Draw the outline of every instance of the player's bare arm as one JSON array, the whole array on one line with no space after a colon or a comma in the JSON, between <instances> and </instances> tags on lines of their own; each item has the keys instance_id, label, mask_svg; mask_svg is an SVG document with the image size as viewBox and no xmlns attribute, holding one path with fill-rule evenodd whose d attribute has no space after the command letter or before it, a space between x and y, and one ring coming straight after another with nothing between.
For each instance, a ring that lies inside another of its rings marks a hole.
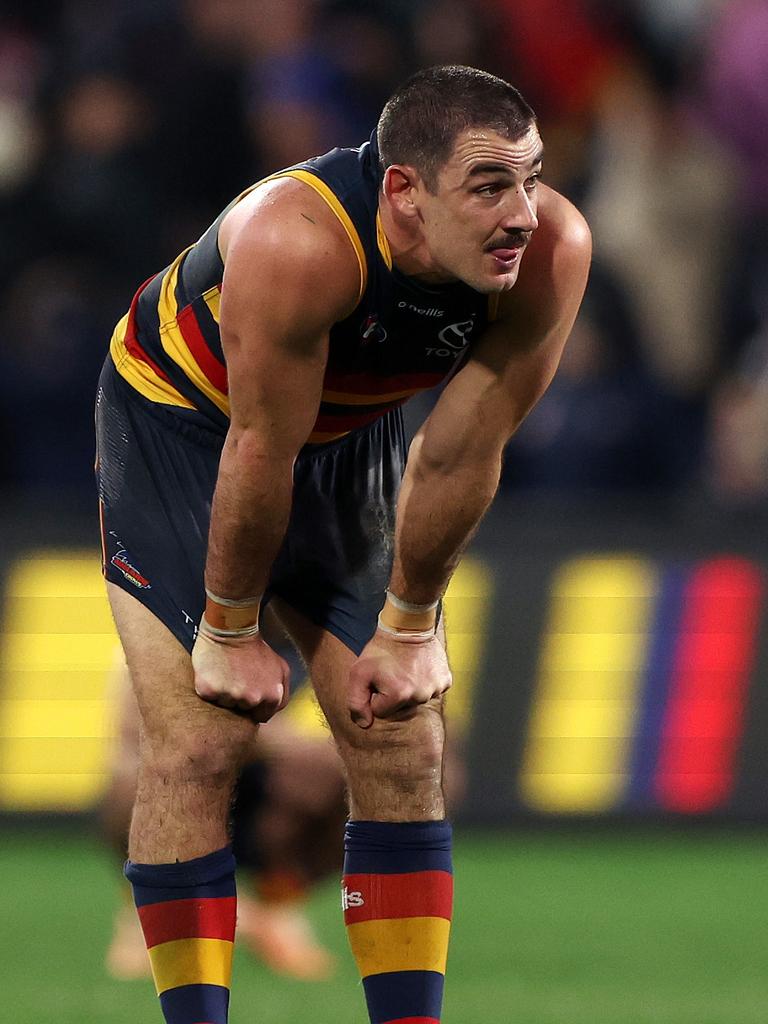
<instances>
[{"instance_id":1,"label":"player's bare arm","mask_svg":"<svg viewBox=\"0 0 768 1024\"><path fill-rule=\"evenodd\" d=\"M250 711L258 720L265 720L287 700L287 667L258 636L258 605L289 520L293 463L312 428L320 401L330 327L354 306L359 292L359 269L349 240L322 200L300 182L280 181L263 187L235 207L222 224L220 246L225 263L220 327L229 380L230 426L223 449L213 501L205 579L209 602L193 655L198 695L222 705Z\"/></svg>"},{"instance_id":2,"label":"player's bare arm","mask_svg":"<svg viewBox=\"0 0 768 1024\"><path fill-rule=\"evenodd\" d=\"M585 220L571 204L548 188L539 185L539 225L521 263L516 286L502 296L499 320L486 331L468 362L445 389L433 411L413 441L398 504L394 563L390 591L404 609L384 607L395 624L419 626L418 609L430 609L444 592L458 561L498 488L504 448L522 421L544 392L553 377L583 297L591 255L591 238ZM450 672L439 640L404 646L400 628L394 634L379 630L357 664L351 686L350 709L355 722L368 727L375 717L388 717L436 697L450 685Z\"/></svg>"},{"instance_id":3,"label":"player's bare arm","mask_svg":"<svg viewBox=\"0 0 768 1024\"><path fill-rule=\"evenodd\" d=\"M400 496L392 590L406 600L417 603L433 601L443 593L465 547L497 490L504 448L522 421L546 390L553 377L583 297L591 255L590 233L585 220L569 202L551 190L540 185L539 226L523 258L516 286L502 297L499 320L484 334L467 363L445 389L437 405L414 440Z\"/></svg>"}]
</instances>

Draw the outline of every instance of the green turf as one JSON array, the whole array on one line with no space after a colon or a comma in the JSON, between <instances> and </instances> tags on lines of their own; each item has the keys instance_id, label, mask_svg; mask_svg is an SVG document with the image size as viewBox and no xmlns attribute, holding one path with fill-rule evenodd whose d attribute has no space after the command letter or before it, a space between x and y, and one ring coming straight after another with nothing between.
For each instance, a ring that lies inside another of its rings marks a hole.
<instances>
[{"instance_id":1,"label":"green turf","mask_svg":"<svg viewBox=\"0 0 768 1024\"><path fill-rule=\"evenodd\" d=\"M572 832L566 835L531 833L480 838L461 837L456 846L457 901L443 1024L712 1024L763 1024L768 1016L768 898L765 843L763 835L619 835ZM93 840L60 831L6 834L0 847L0 877L3 889L0 941L0 1020L21 1024L158 1024L161 1019L148 983L115 983L104 975L101 964L117 889L113 866ZM343 957L343 969L333 982L311 985L277 979L238 952L230 1024L365 1024L362 994L346 952L336 886L330 884L315 899L311 913L325 939Z\"/></svg>"}]
</instances>

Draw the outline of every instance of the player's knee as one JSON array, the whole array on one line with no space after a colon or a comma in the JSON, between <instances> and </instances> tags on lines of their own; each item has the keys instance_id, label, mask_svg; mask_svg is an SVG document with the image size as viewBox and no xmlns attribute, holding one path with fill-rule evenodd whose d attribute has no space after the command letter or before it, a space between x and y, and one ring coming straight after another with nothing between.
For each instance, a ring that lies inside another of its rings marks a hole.
<instances>
[{"instance_id":1,"label":"player's knee","mask_svg":"<svg viewBox=\"0 0 768 1024\"><path fill-rule=\"evenodd\" d=\"M254 726L246 720L233 717L233 722L223 727L201 727L199 722L193 727L169 729L142 743L142 763L144 768L170 777L216 781L235 777L241 766L247 759L251 749Z\"/></svg>"},{"instance_id":2,"label":"player's knee","mask_svg":"<svg viewBox=\"0 0 768 1024\"><path fill-rule=\"evenodd\" d=\"M412 718L405 720L378 719L369 730L361 730L354 725L349 734L353 745L348 748L345 756L343 748L342 752L352 784L355 776L377 778L383 782L402 786L406 791L415 787L439 785L443 758L444 728L440 708L430 703L419 708Z\"/></svg>"}]
</instances>

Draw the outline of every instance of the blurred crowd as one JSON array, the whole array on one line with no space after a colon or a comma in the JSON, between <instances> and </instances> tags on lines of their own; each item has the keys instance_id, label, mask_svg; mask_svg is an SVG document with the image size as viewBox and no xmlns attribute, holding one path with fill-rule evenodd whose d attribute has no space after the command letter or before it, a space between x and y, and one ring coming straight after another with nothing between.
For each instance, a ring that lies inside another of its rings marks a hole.
<instances>
[{"instance_id":1,"label":"blurred crowd","mask_svg":"<svg viewBox=\"0 0 768 1024\"><path fill-rule=\"evenodd\" d=\"M757 0L385 0L44 0L26 5L0 2L0 490L87 491L91 488L93 394L111 331L137 286L195 239L234 195L264 174L335 146L356 146L367 138L389 93L409 72L434 63L469 63L500 74L519 87L537 112L546 148L544 180L579 204L593 227L596 254L588 293L557 379L508 449L503 485L510 491L541 489L703 493L720 502L758 504L768 493L768 2Z\"/></svg>"}]
</instances>

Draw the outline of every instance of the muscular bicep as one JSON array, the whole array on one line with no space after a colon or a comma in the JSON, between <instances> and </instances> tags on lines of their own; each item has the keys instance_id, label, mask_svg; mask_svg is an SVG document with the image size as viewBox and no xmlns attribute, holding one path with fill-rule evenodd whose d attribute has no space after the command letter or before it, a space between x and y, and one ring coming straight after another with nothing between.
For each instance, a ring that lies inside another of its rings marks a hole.
<instances>
[{"instance_id":1,"label":"muscular bicep","mask_svg":"<svg viewBox=\"0 0 768 1024\"><path fill-rule=\"evenodd\" d=\"M500 319L489 327L464 367L447 386L422 431L421 444L425 454L437 460L478 457L500 451L551 382L583 298L591 256L591 238L585 221L567 201L549 192L549 211L545 202L540 227L523 259L517 285L503 297Z\"/></svg>"},{"instance_id":2,"label":"muscular bicep","mask_svg":"<svg viewBox=\"0 0 768 1024\"><path fill-rule=\"evenodd\" d=\"M306 440L314 423L321 396L330 327L347 312L357 293L359 280L357 265L348 240L310 195L304 195L300 186L280 192L274 202L264 201L244 216L228 242L222 291L220 328L229 381L231 431L246 431L264 438L270 446L294 455Z\"/></svg>"}]
</instances>

